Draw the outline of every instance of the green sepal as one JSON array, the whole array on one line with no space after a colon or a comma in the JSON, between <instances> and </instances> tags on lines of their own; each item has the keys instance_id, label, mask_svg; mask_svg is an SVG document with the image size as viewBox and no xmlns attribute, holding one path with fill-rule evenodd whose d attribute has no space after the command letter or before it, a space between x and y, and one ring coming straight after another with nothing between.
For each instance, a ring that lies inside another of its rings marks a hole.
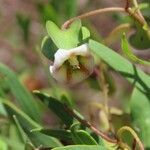
<instances>
[{"instance_id":1,"label":"green sepal","mask_svg":"<svg viewBox=\"0 0 150 150\"><path fill-rule=\"evenodd\" d=\"M81 21L78 19L76 20L72 23L68 29L62 30L54 23L51 21L47 21L46 23L46 27L48 34L51 38L52 40L58 48L67 49L73 48L78 46L77 45L80 43L79 39L79 35L81 27Z\"/></svg>"},{"instance_id":2,"label":"green sepal","mask_svg":"<svg viewBox=\"0 0 150 150\"><path fill-rule=\"evenodd\" d=\"M57 49L56 45L54 44L50 37L46 36L45 36L42 41L41 48L43 55L49 59L53 61L54 59L54 55Z\"/></svg>"}]
</instances>

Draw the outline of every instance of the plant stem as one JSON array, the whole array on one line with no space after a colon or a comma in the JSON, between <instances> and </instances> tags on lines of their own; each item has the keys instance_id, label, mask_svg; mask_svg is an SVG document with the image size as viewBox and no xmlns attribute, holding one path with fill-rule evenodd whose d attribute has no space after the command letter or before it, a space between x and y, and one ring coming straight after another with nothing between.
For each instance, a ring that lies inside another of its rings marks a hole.
<instances>
[{"instance_id":1,"label":"plant stem","mask_svg":"<svg viewBox=\"0 0 150 150\"><path fill-rule=\"evenodd\" d=\"M89 128L96 134L100 136L107 141L112 143L116 143L116 145L118 141L116 140L118 139L112 139L109 137L104 133L96 128L89 122L84 119L83 119L77 114L72 110L69 108L67 108L69 107L65 105L65 107L66 111L76 119L82 124Z\"/></svg>"},{"instance_id":2,"label":"plant stem","mask_svg":"<svg viewBox=\"0 0 150 150\"><path fill-rule=\"evenodd\" d=\"M137 0L133 0L133 5L134 3L135 8L137 8L137 12L141 18L142 20L143 18L143 22L146 22L140 10L138 5Z\"/></svg>"},{"instance_id":3,"label":"plant stem","mask_svg":"<svg viewBox=\"0 0 150 150\"><path fill-rule=\"evenodd\" d=\"M96 15L104 13L113 12L125 12L127 13L138 22L139 22L143 27L146 23L145 19L142 18L144 18L140 12L140 16L139 13L132 12L132 10L129 6L129 1L127 0L125 1L127 2L125 8L121 7L113 7L103 8L91 11L75 17L68 20L62 25L62 29L66 29L69 28L70 24L76 19L82 19L90 17Z\"/></svg>"},{"instance_id":4,"label":"plant stem","mask_svg":"<svg viewBox=\"0 0 150 150\"><path fill-rule=\"evenodd\" d=\"M67 21L62 25L62 29L67 29L70 25L75 19L80 19L87 18L91 16L97 15L102 13L111 12L125 12L125 9L121 7L110 7L106 8L103 8L88 12L73 18L72 18Z\"/></svg>"},{"instance_id":5,"label":"plant stem","mask_svg":"<svg viewBox=\"0 0 150 150\"><path fill-rule=\"evenodd\" d=\"M120 142L121 140L122 142L121 137L122 133L125 131L129 131L136 141L136 142L139 146L140 150L144 150L144 147L138 136L135 131L131 128L127 126L123 126L125 127L120 128L117 133L117 136Z\"/></svg>"}]
</instances>

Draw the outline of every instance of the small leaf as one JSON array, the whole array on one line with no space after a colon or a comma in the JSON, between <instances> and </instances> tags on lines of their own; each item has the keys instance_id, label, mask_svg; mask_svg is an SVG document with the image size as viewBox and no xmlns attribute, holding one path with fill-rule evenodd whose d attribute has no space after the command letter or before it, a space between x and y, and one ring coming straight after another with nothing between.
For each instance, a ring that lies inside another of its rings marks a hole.
<instances>
[{"instance_id":1,"label":"small leaf","mask_svg":"<svg viewBox=\"0 0 150 150\"><path fill-rule=\"evenodd\" d=\"M58 48L68 49L72 48L77 47L77 46L79 43L79 34L81 27L81 22L80 20L76 20L70 25L69 29L63 30L62 30L55 24L51 21L47 21L46 23L46 27L48 34L52 40Z\"/></svg>"},{"instance_id":2,"label":"small leaf","mask_svg":"<svg viewBox=\"0 0 150 150\"><path fill-rule=\"evenodd\" d=\"M93 146L89 145L69 145L71 146L67 146L51 149L54 150L106 150L106 148L102 147L104 146L92 145Z\"/></svg>"},{"instance_id":3,"label":"small leaf","mask_svg":"<svg viewBox=\"0 0 150 150\"><path fill-rule=\"evenodd\" d=\"M50 38L47 36L43 38L41 48L42 52L44 55L46 57L52 61L54 60L54 55L57 49L57 48L52 41L51 38Z\"/></svg>"},{"instance_id":4,"label":"small leaf","mask_svg":"<svg viewBox=\"0 0 150 150\"><path fill-rule=\"evenodd\" d=\"M87 28L83 26L82 29L82 39L83 41L89 38L90 36L90 32Z\"/></svg>"},{"instance_id":5,"label":"small leaf","mask_svg":"<svg viewBox=\"0 0 150 150\"><path fill-rule=\"evenodd\" d=\"M70 126L71 125L73 121L73 117L66 111L65 106L65 105L56 99L49 96L45 94L41 93L38 91L34 91L34 93L41 101L47 105L48 105L49 109L53 111L67 126Z\"/></svg>"},{"instance_id":6,"label":"small leaf","mask_svg":"<svg viewBox=\"0 0 150 150\"><path fill-rule=\"evenodd\" d=\"M68 146L60 147L52 149L53 150L105 150L107 149L102 146L94 145L90 146L92 145L72 145Z\"/></svg>"},{"instance_id":7,"label":"small leaf","mask_svg":"<svg viewBox=\"0 0 150 150\"><path fill-rule=\"evenodd\" d=\"M137 63L141 64L150 65L150 62L148 61L143 60L134 55L129 47L127 39L125 33L124 33L122 37L122 41L121 46L124 53L129 59Z\"/></svg>"},{"instance_id":8,"label":"small leaf","mask_svg":"<svg viewBox=\"0 0 150 150\"><path fill-rule=\"evenodd\" d=\"M79 125L75 123L75 125L74 123L71 127L72 138L76 145L77 144L81 144L85 145L83 144L88 145L97 145L97 143L91 135L87 132L83 130L78 130L76 126L77 126Z\"/></svg>"},{"instance_id":9,"label":"small leaf","mask_svg":"<svg viewBox=\"0 0 150 150\"><path fill-rule=\"evenodd\" d=\"M0 75L2 75L2 79L4 76L7 82L7 84L12 93L15 97L15 98L21 109L33 119L39 122L40 122L40 116L41 118L40 110L38 106L38 104L35 100L34 98L28 90L21 84L17 78L16 74L6 66L5 65L0 63Z\"/></svg>"},{"instance_id":10,"label":"small leaf","mask_svg":"<svg viewBox=\"0 0 150 150\"><path fill-rule=\"evenodd\" d=\"M32 132L37 132L38 131L46 135L47 135L63 140L67 140L65 141L71 140L71 132L69 130L59 129L36 129L38 130L34 129L33 128Z\"/></svg>"}]
</instances>

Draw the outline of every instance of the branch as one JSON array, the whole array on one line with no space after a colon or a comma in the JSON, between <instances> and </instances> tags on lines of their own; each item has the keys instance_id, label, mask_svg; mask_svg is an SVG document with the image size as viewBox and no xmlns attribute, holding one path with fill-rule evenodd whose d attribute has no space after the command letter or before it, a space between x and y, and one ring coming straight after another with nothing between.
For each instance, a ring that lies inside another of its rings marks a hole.
<instances>
[{"instance_id":1,"label":"branch","mask_svg":"<svg viewBox=\"0 0 150 150\"><path fill-rule=\"evenodd\" d=\"M147 23L146 22L140 14L139 16L139 13L132 12L132 10L129 6L129 0L126 0L126 4L125 8L121 7L113 7L103 8L88 12L78 16L70 19L65 22L62 26L62 29L66 29L69 28L70 24L76 19L82 19L90 17L96 15L104 13L113 12L125 12L127 13L138 22L143 26Z\"/></svg>"},{"instance_id":2,"label":"branch","mask_svg":"<svg viewBox=\"0 0 150 150\"><path fill-rule=\"evenodd\" d=\"M109 137L104 133L96 128L89 122L84 119L83 119L72 110L65 105L65 108L68 113L80 122L80 123L89 128L96 134L100 136L107 141L113 143L117 144L118 140L117 142L117 139L112 139Z\"/></svg>"},{"instance_id":3,"label":"branch","mask_svg":"<svg viewBox=\"0 0 150 150\"><path fill-rule=\"evenodd\" d=\"M136 142L139 146L140 150L144 150L144 146L142 142L140 140L138 136L135 131L131 128L127 126L123 126L123 127L119 129L117 133L117 138L118 136L119 141L122 141L121 136L124 131L129 131L136 141Z\"/></svg>"},{"instance_id":4,"label":"branch","mask_svg":"<svg viewBox=\"0 0 150 150\"><path fill-rule=\"evenodd\" d=\"M102 13L113 12L125 12L125 9L120 7L110 7L106 8L103 8L88 12L89 13L85 13L76 17L72 18L67 21L62 25L62 29L67 29L70 25L75 19L80 19L87 18L91 16L97 15Z\"/></svg>"}]
</instances>

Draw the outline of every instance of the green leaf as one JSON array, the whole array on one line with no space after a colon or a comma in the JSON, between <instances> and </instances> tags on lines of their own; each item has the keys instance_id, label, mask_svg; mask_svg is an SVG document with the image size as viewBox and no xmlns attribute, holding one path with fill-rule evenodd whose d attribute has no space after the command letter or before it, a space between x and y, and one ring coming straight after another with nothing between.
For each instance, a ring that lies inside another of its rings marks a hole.
<instances>
[{"instance_id":1,"label":"green leaf","mask_svg":"<svg viewBox=\"0 0 150 150\"><path fill-rule=\"evenodd\" d=\"M30 131L32 128L41 128L41 126L33 120L26 114L17 107L11 102L7 100L0 97L0 102L3 104L5 104L3 105L8 107L5 107L7 111L9 106L10 109L12 114L12 115L16 115L19 120L23 120L27 122L28 122L27 125L28 126L26 126L24 121L23 125L24 123L24 127L27 127L28 127ZM29 127L28 124L30 124L30 129Z\"/></svg>"},{"instance_id":2,"label":"green leaf","mask_svg":"<svg viewBox=\"0 0 150 150\"><path fill-rule=\"evenodd\" d=\"M31 141L35 146L36 147L40 147L42 145L43 150L45 148L51 148L58 147L62 146L62 145L58 139L57 141L57 139L47 135L43 134L39 132L28 132L28 135Z\"/></svg>"},{"instance_id":3,"label":"green leaf","mask_svg":"<svg viewBox=\"0 0 150 150\"><path fill-rule=\"evenodd\" d=\"M13 115L14 120L19 131L22 142L26 143L27 137L20 123L19 122L19 121L15 115Z\"/></svg>"},{"instance_id":4,"label":"green leaf","mask_svg":"<svg viewBox=\"0 0 150 150\"><path fill-rule=\"evenodd\" d=\"M89 145L71 145L69 146L62 147L51 149L54 150L106 150L106 148L102 147L104 146L92 145L93 146Z\"/></svg>"},{"instance_id":5,"label":"green leaf","mask_svg":"<svg viewBox=\"0 0 150 150\"><path fill-rule=\"evenodd\" d=\"M43 38L41 48L43 55L52 61L54 60L54 55L57 49L57 48L53 42L52 41L50 37L47 36Z\"/></svg>"},{"instance_id":6,"label":"green leaf","mask_svg":"<svg viewBox=\"0 0 150 150\"><path fill-rule=\"evenodd\" d=\"M80 42L85 42L89 37L90 39L90 32L86 27L82 26L81 30L82 34L82 41Z\"/></svg>"},{"instance_id":7,"label":"green leaf","mask_svg":"<svg viewBox=\"0 0 150 150\"><path fill-rule=\"evenodd\" d=\"M72 138L75 143L76 144L91 145L97 145L97 143L93 137L87 132L83 130L78 130L76 126L77 126L79 125L75 123L75 125L74 123L71 127Z\"/></svg>"},{"instance_id":8,"label":"green leaf","mask_svg":"<svg viewBox=\"0 0 150 150\"><path fill-rule=\"evenodd\" d=\"M12 93L15 97L17 102L22 110L27 114L33 119L39 122L40 122L41 115L37 103L34 98L28 90L21 84L17 78L16 74L6 66L5 65L0 63L0 75L6 79L7 80L7 84Z\"/></svg>"},{"instance_id":9,"label":"green leaf","mask_svg":"<svg viewBox=\"0 0 150 150\"><path fill-rule=\"evenodd\" d=\"M148 61L143 60L134 55L129 47L129 46L125 33L124 33L122 37L122 41L121 46L124 53L129 59L137 63L141 64L150 65L150 62Z\"/></svg>"},{"instance_id":10,"label":"green leaf","mask_svg":"<svg viewBox=\"0 0 150 150\"><path fill-rule=\"evenodd\" d=\"M122 74L122 76L126 78L127 80L133 84L139 89L143 92L148 95L150 95L150 87L149 89L150 81L150 76L144 73L144 72L137 68L131 63L127 60L118 54L116 52L105 46L104 45L92 40L89 41L89 46L91 50L92 51L101 59L105 61L108 65L118 72Z\"/></svg>"},{"instance_id":11,"label":"green leaf","mask_svg":"<svg viewBox=\"0 0 150 150\"><path fill-rule=\"evenodd\" d=\"M150 148L150 104L149 100L150 100L146 95L136 88L134 88L131 98L130 106L131 112L132 117L134 126L138 133L139 133L140 137L146 148Z\"/></svg>"},{"instance_id":12,"label":"green leaf","mask_svg":"<svg viewBox=\"0 0 150 150\"><path fill-rule=\"evenodd\" d=\"M69 29L63 30L62 30L55 24L51 21L47 21L46 23L46 27L48 34L51 38L52 40L58 48L68 49L72 48L77 47L77 46L79 43L79 34L81 27L81 22L80 20L76 20L70 25Z\"/></svg>"},{"instance_id":13,"label":"green leaf","mask_svg":"<svg viewBox=\"0 0 150 150\"><path fill-rule=\"evenodd\" d=\"M54 148L55 147L62 146L62 145L57 139L50 136L48 136L39 132L31 132L31 130L37 128L41 129L42 127L34 121L32 119L19 109L13 104L7 100L3 99L0 98L0 102L1 102L10 108L11 112L11 114L15 114L17 117L19 124L21 125L25 132L27 136L35 147L38 147L42 145L44 147L50 147Z\"/></svg>"},{"instance_id":14,"label":"green leaf","mask_svg":"<svg viewBox=\"0 0 150 150\"><path fill-rule=\"evenodd\" d=\"M40 91L35 91L34 93L41 101L47 105L48 105L49 109L53 111L67 126L70 126L73 122L73 117L66 111L65 106L65 105L56 99L49 96L45 94L38 92Z\"/></svg>"},{"instance_id":15,"label":"green leaf","mask_svg":"<svg viewBox=\"0 0 150 150\"><path fill-rule=\"evenodd\" d=\"M33 129L32 132L37 132L38 131L42 133L56 138L60 139L64 141L64 140L68 141L71 140L71 132L69 130L59 129Z\"/></svg>"}]
</instances>

